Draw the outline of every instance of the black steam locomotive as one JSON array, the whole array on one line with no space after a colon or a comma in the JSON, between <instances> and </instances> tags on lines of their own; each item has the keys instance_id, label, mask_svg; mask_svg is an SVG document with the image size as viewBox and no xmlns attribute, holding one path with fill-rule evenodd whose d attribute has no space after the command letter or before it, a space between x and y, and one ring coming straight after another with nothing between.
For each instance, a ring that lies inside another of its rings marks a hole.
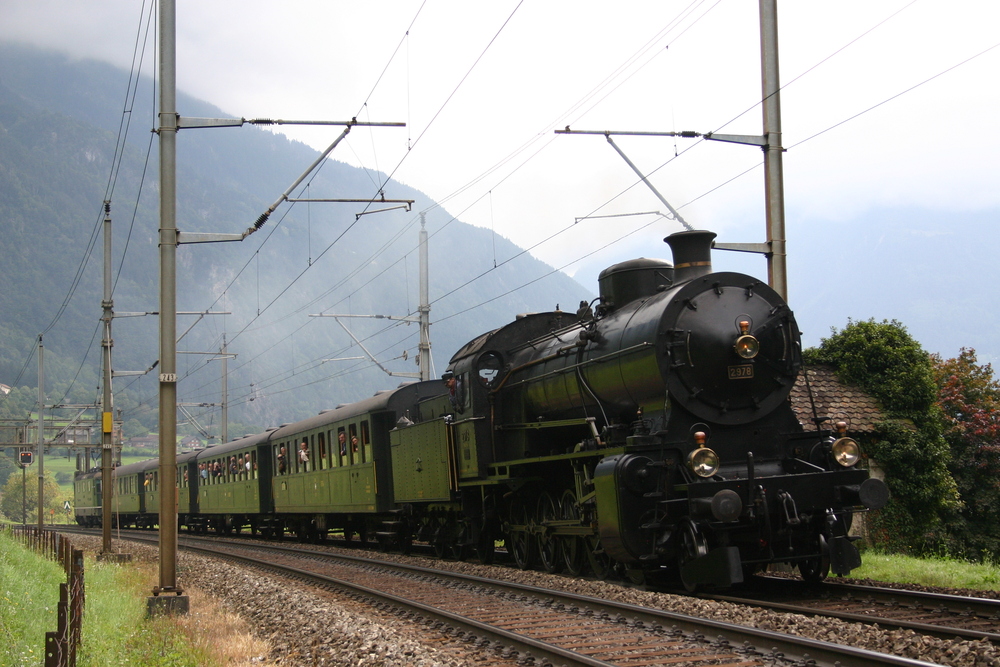
<instances>
[{"instance_id":1,"label":"black steam locomotive","mask_svg":"<svg viewBox=\"0 0 1000 667\"><path fill-rule=\"evenodd\" d=\"M305 420L178 458L180 524L194 530L238 531L244 527L279 536L290 530L304 539L322 538L332 529L379 540L384 548L406 550L414 539L429 542L441 556L463 558L473 553L490 563L500 540L520 567L606 576L616 569L638 581L677 575L688 588L731 585L771 563L791 563L810 581L848 572L861 563L849 532L854 512L882 508L888 497L886 486L859 467L859 445L839 430L804 430L787 400L801 365L800 337L793 314L776 292L755 278L737 273L712 273L710 256L713 233L693 230L668 236L675 263L641 258L610 267L600 275L600 299L573 312L531 313L469 342L454 355L442 380L410 384ZM155 523L157 480L153 462L116 473L118 492L135 494L130 520L141 526Z\"/></svg>"},{"instance_id":2,"label":"black steam locomotive","mask_svg":"<svg viewBox=\"0 0 1000 667\"><path fill-rule=\"evenodd\" d=\"M642 258L610 267L600 275L600 299L593 314L585 303L575 315L559 312L528 315L468 343L452 359L446 376L455 410L449 429L454 441L460 511L440 520L436 531L446 542L488 550L500 536L520 566L580 572L587 562L599 576L618 565L636 579L677 572L687 587L729 585L773 562L795 563L805 578L819 580L830 571L844 575L861 563L848 532L854 512L882 507L888 499L886 486L857 466L861 455L856 441L829 431L803 430L787 399L801 365L800 337L793 314L778 294L755 278L735 273L711 273L712 232L690 231L668 236L675 264Z\"/></svg>"}]
</instances>

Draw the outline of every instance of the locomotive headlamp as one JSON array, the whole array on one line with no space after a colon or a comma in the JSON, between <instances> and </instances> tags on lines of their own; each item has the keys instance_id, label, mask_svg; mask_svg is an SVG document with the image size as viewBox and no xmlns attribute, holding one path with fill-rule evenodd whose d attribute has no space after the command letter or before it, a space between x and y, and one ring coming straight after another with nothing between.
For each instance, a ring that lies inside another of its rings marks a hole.
<instances>
[{"instance_id":1,"label":"locomotive headlamp","mask_svg":"<svg viewBox=\"0 0 1000 667\"><path fill-rule=\"evenodd\" d=\"M840 465L844 467L851 467L857 464L860 459L860 448L857 442L851 438L846 437L842 437L834 441L831 448L834 459Z\"/></svg>"},{"instance_id":2,"label":"locomotive headlamp","mask_svg":"<svg viewBox=\"0 0 1000 667\"><path fill-rule=\"evenodd\" d=\"M741 334L735 342L734 349L738 356L744 359L753 359L759 353L760 345L758 340L752 335L748 334L750 322L746 320L740 320L739 325Z\"/></svg>"},{"instance_id":3,"label":"locomotive headlamp","mask_svg":"<svg viewBox=\"0 0 1000 667\"><path fill-rule=\"evenodd\" d=\"M691 451L687 457L687 465L697 476L706 478L714 476L719 471L719 457L712 449L705 447L701 447Z\"/></svg>"}]
</instances>

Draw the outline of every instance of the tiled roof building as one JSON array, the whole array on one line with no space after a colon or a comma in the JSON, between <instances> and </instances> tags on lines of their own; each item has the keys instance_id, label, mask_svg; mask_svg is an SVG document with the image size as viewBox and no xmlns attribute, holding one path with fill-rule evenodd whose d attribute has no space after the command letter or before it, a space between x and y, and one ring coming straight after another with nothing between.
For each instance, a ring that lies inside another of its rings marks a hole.
<instances>
[{"instance_id":1,"label":"tiled roof building","mask_svg":"<svg viewBox=\"0 0 1000 667\"><path fill-rule=\"evenodd\" d=\"M876 400L859 387L841 381L832 367L826 366L804 366L790 394L792 406L803 426L808 430L814 423L813 405L810 399L810 388L815 404L815 414L821 417L831 416L831 421L824 422L823 428L832 428L837 421L847 421L849 433L856 436L873 434L877 423L888 418ZM808 373L808 388L805 380Z\"/></svg>"}]
</instances>

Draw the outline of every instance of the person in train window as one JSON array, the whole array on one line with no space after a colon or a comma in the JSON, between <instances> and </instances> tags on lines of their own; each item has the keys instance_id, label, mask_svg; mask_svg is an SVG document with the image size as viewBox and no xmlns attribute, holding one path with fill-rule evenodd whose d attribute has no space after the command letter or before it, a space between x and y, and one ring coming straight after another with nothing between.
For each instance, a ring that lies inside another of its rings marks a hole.
<instances>
[{"instance_id":1,"label":"person in train window","mask_svg":"<svg viewBox=\"0 0 1000 667\"><path fill-rule=\"evenodd\" d=\"M339 431L338 438L340 453L341 456L347 456L347 446L346 433L343 431Z\"/></svg>"},{"instance_id":2,"label":"person in train window","mask_svg":"<svg viewBox=\"0 0 1000 667\"><path fill-rule=\"evenodd\" d=\"M308 455L308 446L306 441L303 441L300 446L300 449L298 454L300 463L301 463L303 471L308 471L309 456Z\"/></svg>"}]
</instances>

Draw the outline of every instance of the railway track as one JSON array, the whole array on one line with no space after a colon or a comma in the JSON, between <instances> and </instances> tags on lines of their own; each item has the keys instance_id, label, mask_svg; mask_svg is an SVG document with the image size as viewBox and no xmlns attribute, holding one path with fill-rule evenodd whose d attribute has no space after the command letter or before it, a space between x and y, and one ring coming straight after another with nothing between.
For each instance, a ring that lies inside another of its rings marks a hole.
<instances>
[{"instance_id":1,"label":"railway track","mask_svg":"<svg viewBox=\"0 0 1000 667\"><path fill-rule=\"evenodd\" d=\"M406 620L432 626L467 643L473 651L494 653L530 664L608 666L711 664L747 667L770 665L893 665L922 666L926 662L783 634L537 587L433 569L307 549L256 543L244 545L184 536L180 541L182 548L234 561L315 586L337 589Z\"/></svg>"},{"instance_id":2,"label":"railway track","mask_svg":"<svg viewBox=\"0 0 1000 667\"><path fill-rule=\"evenodd\" d=\"M809 615L822 615L853 622L878 623L881 627L907 629L923 634L948 639L957 637L974 641L984 639L1000 646L1000 600L965 597L927 592L825 582L816 586L799 581L772 577L756 577L757 581L734 594L707 594L698 596L705 599L760 606L779 611Z\"/></svg>"}]
</instances>

